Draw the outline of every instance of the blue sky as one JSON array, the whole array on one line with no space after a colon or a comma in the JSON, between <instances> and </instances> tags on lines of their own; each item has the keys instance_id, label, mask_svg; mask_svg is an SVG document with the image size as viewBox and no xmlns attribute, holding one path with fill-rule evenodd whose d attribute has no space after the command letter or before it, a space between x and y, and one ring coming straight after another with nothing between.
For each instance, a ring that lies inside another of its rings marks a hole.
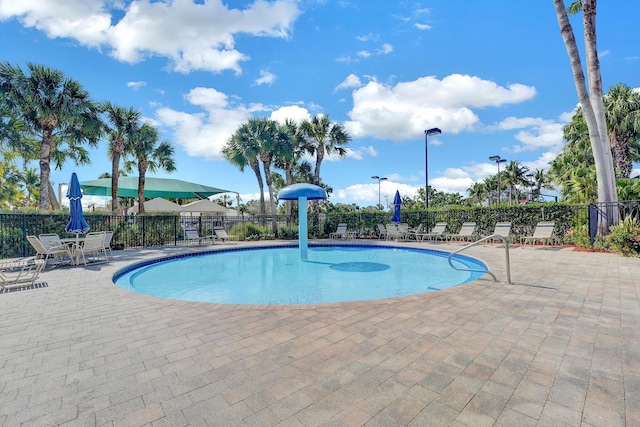
<instances>
[{"instance_id":1,"label":"blue sky","mask_svg":"<svg viewBox=\"0 0 640 427\"><path fill-rule=\"evenodd\" d=\"M578 102L567 55L559 31L552 0L522 2L510 0L355 1L309 0L242 1L164 0L1 0L0 5L0 38L4 41L1 59L25 68L28 61L58 69L80 82L95 99L138 108L176 148L177 173L148 175L183 179L239 192L244 202L257 197L257 184L252 171L241 172L223 159L219 150L238 126L252 117L301 120L315 114L328 114L332 120L342 122L353 137L347 157L323 161L322 180L334 189L330 201L368 206L378 203L378 182L370 176L388 177L381 185L382 204L396 192L412 197L425 183L425 129L439 127L443 134L428 139L429 184L441 191L466 193L467 187L498 171L492 155L518 161L532 170L543 169L563 149L562 129ZM625 0L598 4L598 41L604 89L619 83L640 88L639 1ZM54 184L66 183L74 170L82 182L111 170L104 141L92 154L92 165L79 167L69 163L51 173ZM582 45L581 21L579 16L571 18L578 41Z\"/></svg>"}]
</instances>

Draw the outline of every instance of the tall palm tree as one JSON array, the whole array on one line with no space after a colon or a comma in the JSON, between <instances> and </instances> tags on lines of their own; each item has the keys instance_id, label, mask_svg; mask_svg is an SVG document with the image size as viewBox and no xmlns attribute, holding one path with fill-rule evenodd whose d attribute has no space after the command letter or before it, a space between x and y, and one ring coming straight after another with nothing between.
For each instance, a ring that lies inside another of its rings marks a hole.
<instances>
[{"instance_id":1,"label":"tall palm tree","mask_svg":"<svg viewBox=\"0 0 640 427\"><path fill-rule=\"evenodd\" d=\"M513 193L516 192L517 197L517 185L527 185L528 183L526 176L528 169L527 167L521 165L519 162L512 160L507 165L503 173L504 180L508 186L509 192L509 204L513 203Z\"/></svg>"},{"instance_id":2,"label":"tall palm tree","mask_svg":"<svg viewBox=\"0 0 640 427\"><path fill-rule=\"evenodd\" d=\"M19 119L35 135L40 139L40 192L38 208L49 209L54 195L50 193L50 165L53 157L58 167L70 156L77 164L89 164L90 160L83 144L87 143L91 146L97 146L101 134L102 126L97 105L77 81L67 78L63 72L32 63L28 64L29 73L25 74L22 69L5 62L0 64L0 91L5 93L15 118Z\"/></svg>"},{"instance_id":3,"label":"tall palm tree","mask_svg":"<svg viewBox=\"0 0 640 427\"><path fill-rule=\"evenodd\" d=\"M26 191L26 198L25 205L28 207L32 207L32 195L38 194L39 180L39 174L35 168L26 168L22 176L22 181Z\"/></svg>"},{"instance_id":4,"label":"tall palm tree","mask_svg":"<svg viewBox=\"0 0 640 427\"><path fill-rule=\"evenodd\" d=\"M501 191L501 189L498 189L498 185L502 185L504 183L500 180L498 180L498 174L486 177L482 182L486 192L486 195L489 205L491 205L498 201L498 195Z\"/></svg>"},{"instance_id":5,"label":"tall palm tree","mask_svg":"<svg viewBox=\"0 0 640 427\"><path fill-rule=\"evenodd\" d=\"M536 193L538 198L540 197L540 194L543 187L550 186L549 175L545 171L541 169L536 169L533 175L533 184L536 189ZM532 199L533 202L533 196Z\"/></svg>"},{"instance_id":6,"label":"tall palm tree","mask_svg":"<svg viewBox=\"0 0 640 427\"><path fill-rule=\"evenodd\" d=\"M258 145L258 156L263 166L264 177L269 193L270 209L271 213L272 231L275 237L277 237L278 229L277 222L276 199L274 192L271 171L271 165L275 157L282 154L285 148L284 142L286 138L282 135L281 129L276 121L268 118L253 118L249 120L248 126L254 131L255 138Z\"/></svg>"},{"instance_id":7,"label":"tall palm tree","mask_svg":"<svg viewBox=\"0 0 640 427\"><path fill-rule=\"evenodd\" d=\"M266 210L264 196L264 182L260 170L258 157L260 145L259 145L257 124L252 120L241 125L229 139L222 149L223 156L242 171L248 166L252 169L258 182L260 198L260 216L266 217Z\"/></svg>"},{"instance_id":8,"label":"tall palm tree","mask_svg":"<svg viewBox=\"0 0 640 427\"><path fill-rule=\"evenodd\" d=\"M111 183L112 201L111 205L113 214L117 214L119 209L118 196L118 182L120 166L120 159L125 150L125 146L132 138L139 126L140 112L132 107L125 108L106 101L101 104L101 110L107 115L107 121L105 125L106 132L109 140L109 154L112 160Z\"/></svg>"},{"instance_id":9,"label":"tall palm tree","mask_svg":"<svg viewBox=\"0 0 640 427\"><path fill-rule=\"evenodd\" d=\"M472 186L467 189L468 194L468 198L472 205L475 204L480 205L487 197L487 190L485 184L482 182L477 182L472 184Z\"/></svg>"},{"instance_id":10,"label":"tall palm tree","mask_svg":"<svg viewBox=\"0 0 640 427\"><path fill-rule=\"evenodd\" d=\"M280 125L280 140L279 144L280 148L274 160L275 166L285 171L285 181L286 185L291 185L297 182L295 175L295 168L299 166L299 163L304 153L308 151L306 141L300 133L297 125L293 120L287 119L284 124ZM292 201L288 200L285 203L287 217L290 218L292 213Z\"/></svg>"},{"instance_id":11,"label":"tall palm tree","mask_svg":"<svg viewBox=\"0 0 640 427\"><path fill-rule=\"evenodd\" d=\"M339 123L332 123L327 115L315 115L309 120L304 120L300 125L300 134L307 141L310 155L315 155L315 165L313 175L313 184L320 185L321 181L320 176L321 166L326 153L328 155L335 153L341 157L345 156L347 151L345 147L351 140L351 136L347 132L343 125ZM319 235L319 203L317 200L313 202L313 232L316 236Z\"/></svg>"},{"instance_id":12,"label":"tall palm tree","mask_svg":"<svg viewBox=\"0 0 640 427\"><path fill-rule=\"evenodd\" d=\"M618 84L610 89L604 100L608 129L608 137L613 153L614 163L618 178L629 178L632 170L632 162L639 160L640 151L639 147L640 143L640 94L628 86L623 84Z\"/></svg>"},{"instance_id":13,"label":"tall palm tree","mask_svg":"<svg viewBox=\"0 0 640 427\"><path fill-rule=\"evenodd\" d=\"M604 108L601 73L597 50L596 35L596 0L580 0L570 4L570 12L582 11L589 88L588 92L581 61L574 33L563 0L553 0L561 35L569 57L579 101L583 110L595 161L599 202L610 202L603 217L603 221L599 221L599 235L606 235L611 225L616 224L620 216L617 207L617 195L613 160L607 135L606 120Z\"/></svg>"},{"instance_id":14,"label":"tall palm tree","mask_svg":"<svg viewBox=\"0 0 640 427\"><path fill-rule=\"evenodd\" d=\"M134 166L137 166L138 174L138 204L139 214L144 214L144 193L146 171L154 172L161 170L171 173L176 170L175 161L173 157L174 153L174 147L167 141L160 141L159 132L154 126L147 122L140 127L134 134L128 146L130 151L127 153L134 157L134 160L126 160L125 165L127 171L132 171Z\"/></svg>"}]
</instances>

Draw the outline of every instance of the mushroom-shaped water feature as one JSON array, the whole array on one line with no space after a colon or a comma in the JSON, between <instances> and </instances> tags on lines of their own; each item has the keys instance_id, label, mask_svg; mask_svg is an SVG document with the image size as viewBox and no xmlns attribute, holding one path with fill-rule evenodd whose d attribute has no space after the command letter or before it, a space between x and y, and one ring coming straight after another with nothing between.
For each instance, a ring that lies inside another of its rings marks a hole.
<instances>
[{"instance_id":1,"label":"mushroom-shaped water feature","mask_svg":"<svg viewBox=\"0 0 640 427\"><path fill-rule=\"evenodd\" d=\"M307 210L307 200L327 200L327 194L324 189L316 185L304 183L289 185L278 192L278 200L298 200L299 230L299 249L300 259L307 259L308 239Z\"/></svg>"}]
</instances>

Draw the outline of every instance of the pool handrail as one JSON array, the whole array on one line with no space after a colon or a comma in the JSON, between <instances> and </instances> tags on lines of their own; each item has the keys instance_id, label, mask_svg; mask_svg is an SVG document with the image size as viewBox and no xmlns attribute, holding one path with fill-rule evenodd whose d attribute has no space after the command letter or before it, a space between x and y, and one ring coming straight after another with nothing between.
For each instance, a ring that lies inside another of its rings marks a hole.
<instances>
[{"instance_id":1,"label":"pool handrail","mask_svg":"<svg viewBox=\"0 0 640 427\"><path fill-rule=\"evenodd\" d=\"M509 247L509 243L508 238L498 234L493 234L471 243L455 251L450 253L448 257L448 261L451 267L459 271L480 272L489 274L494 279L494 283L498 281L494 273L488 270L490 269L484 270L465 268L461 268L454 266L451 260L452 256L478 244L486 241L491 240L499 239L503 241L505 249L505 256L507 279L507 284L512 284L511 278L510 267Z\"/></svg>"}]
</instances>

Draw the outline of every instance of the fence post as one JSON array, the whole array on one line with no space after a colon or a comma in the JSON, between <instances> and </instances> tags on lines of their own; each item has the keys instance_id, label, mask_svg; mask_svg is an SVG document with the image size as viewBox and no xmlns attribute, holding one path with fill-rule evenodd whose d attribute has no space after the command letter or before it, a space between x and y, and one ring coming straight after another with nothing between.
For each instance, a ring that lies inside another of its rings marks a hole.
<instances>
[{"instance_id":1,"label":"fence post","mask_svg":"<svg viewBox=\"0 0 640 427\"><path fill-rule=\"evenodd\" d=\"M598 232L598 212L597 207L593 204L588 205L588 214L589 230L590 244L593 245L595 241L595 237Z\"/></svg>"},{"instance_id":2,"label":"fence post","mask_svg":"<svg viewBox=\"0 0 640 427\"><path fill-rule=\"evenodd\" d=\"M22 249L23 255L21 256L26 257L28 254L28 249L26 235L27 237L26 220L26 214L22 214L22 222L23 242L23 251Z\"/></svg>"}]
</instances>

